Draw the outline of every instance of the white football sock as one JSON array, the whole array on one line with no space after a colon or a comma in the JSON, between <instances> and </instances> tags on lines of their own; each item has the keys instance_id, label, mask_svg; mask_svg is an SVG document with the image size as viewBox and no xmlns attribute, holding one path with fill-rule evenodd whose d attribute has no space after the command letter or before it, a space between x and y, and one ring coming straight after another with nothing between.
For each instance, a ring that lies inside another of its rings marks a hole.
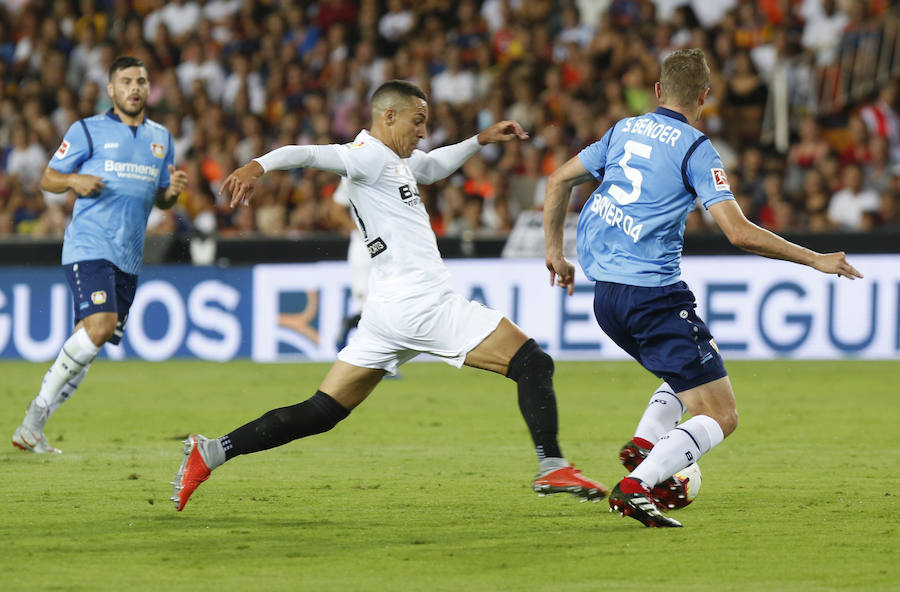
<instances>
[{"instance_id":1,"label":"white football sock","mask_svg":"<svg viewBox=\"0 0 900 592\"><path fill-rule=\"evenodd\" d=\"M699 460L699 458L723 440L724 436L722 429L712 417L697 414L663 436L657 443L646 458L629 476L638 479L650 488L667 479L676 472Z\"/></svg>"},{"instance_id":2,"label":"white football sock","mask_svg":"<svg viewBox=\"0 0 900 592\"><path fill-rule=\"evenodd\" d=\"M664 382L652 395L645 411L634 433L634 437L643 439L654 445L668 432L678 425L685 410L683 404L668 384Z\"/></svg>"},{"instance_id":3,"label":"white football sock","mask_svg":"<svg viewBox=\"0 0 900 592\"><path fill-rule=\"evenodd\" d=\"M83 327L82 327L66 340L57 358L45 375L40 391L35 400L40 407L51 407L65 385L79 375L85 367L89 365L100 351L100 347L94 344Z\"/></svg>"},{"instance_id":4,"label":"white football sock","mask_svg":"<svg viewBox=\"0 0 900 592\"><path fill-rule=\"evenodd\" d=\"M49 411L50 416L64 403L73 395L83 380L90 367L89 363L72 379L65 383L60 391L54 399L50 406Z\"/></svg>"}]
</instances>

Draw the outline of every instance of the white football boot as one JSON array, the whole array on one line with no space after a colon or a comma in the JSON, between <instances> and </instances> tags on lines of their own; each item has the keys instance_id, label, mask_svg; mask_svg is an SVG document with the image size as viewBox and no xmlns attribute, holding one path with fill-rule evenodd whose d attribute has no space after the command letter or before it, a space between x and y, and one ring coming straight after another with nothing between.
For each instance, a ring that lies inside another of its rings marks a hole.
<instances>
[{"instance_id":1,"label":"white football boot","mask_svg":"<svg viewBox=\"0 0 900 592\"><path fill-rule=\"evenodd\" d=\"M22 423L15 431L12 437L13 446L22 450L40 454L45 453L62 453L59 449L52 447L47 440L43 430L49 416L49 408L39 406L33 399L29 405Z\"/></svg>"}]
</instances>

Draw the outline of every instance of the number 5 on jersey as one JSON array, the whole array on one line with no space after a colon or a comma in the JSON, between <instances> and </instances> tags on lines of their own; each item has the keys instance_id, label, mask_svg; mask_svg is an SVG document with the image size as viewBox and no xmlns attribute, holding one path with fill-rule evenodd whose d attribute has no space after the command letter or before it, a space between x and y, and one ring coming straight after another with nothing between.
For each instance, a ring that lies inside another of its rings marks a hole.
<instances>
[{"instance_id":1,"label":"number 5 on jersey","mask_svg":"<svg viewBox=\"0 0 900 592\"><path fill-rule=\"evenodd\" d=\"M652 146L645 144L632 140L628 140L624 146L624 155L618 163L623 170L625 175L632 183L632 188L630 192L627 192L617 185L612 185L609 189L609 194L621 205L626 205L634 202L639 199L641 191L643 178L640 171L629 166L628 162L633 155L647 159L651 157Z\"/></svg>"}]
</instances>

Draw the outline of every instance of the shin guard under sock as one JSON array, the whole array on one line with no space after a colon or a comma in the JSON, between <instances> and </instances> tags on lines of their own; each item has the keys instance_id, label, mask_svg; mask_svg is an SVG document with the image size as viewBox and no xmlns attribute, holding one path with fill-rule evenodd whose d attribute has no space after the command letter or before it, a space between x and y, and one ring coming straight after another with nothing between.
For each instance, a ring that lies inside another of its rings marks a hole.
<instances>
[{"instance_id":1,"label":"shin guard under sock","mask_svg":"<svg viewBox=\"0 0 900 592\"><path fill-rule=\"evenodd\" d=\"M510 360L506 376L515 381L518 387L518 401L521 412L531 434L539 460L550 457L562 457L558 439L558 415L552 379L554 371L554 363L551 357L542 350L533 339L529 339Z\"/></svg>"},{"instance_id":2,"label":"shin guard under sock","mask_svg":"<svg viewBox=\"0 0 900 592\"><path fill-rule=\"evenodd\" d=\"M318 390L312 397L296 405L271 410L257 419L238 428L220 439L226 454L226 460L238 455L252 453L280 446L296 439L328 431L349 415L349 411L327 394Z\"/></svg>"}]
</instances>

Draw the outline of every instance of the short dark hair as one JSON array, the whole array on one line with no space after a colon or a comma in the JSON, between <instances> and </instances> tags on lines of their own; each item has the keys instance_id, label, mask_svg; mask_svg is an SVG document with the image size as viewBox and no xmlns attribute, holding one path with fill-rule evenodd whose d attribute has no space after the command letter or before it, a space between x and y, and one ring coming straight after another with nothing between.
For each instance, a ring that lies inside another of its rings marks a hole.
<instances>
[{"instance_id":1,"label":"short dark hair","mask_svg":"<svg viewBox=\"0 0 900 592\"><path fill-rule=\"evenodd\" d=\"M115 73L120 70L132 67L142 67L146 69L144 62L140 59L136 57L123 55L116 58L111 65L109 71L109 80L112 81Z\"/></svg>"},{"instance_id":2,"label":"short dark hair","mask_svg":"<svg viewBox=\"0 0 900 592\"><path fill-rule=\"evenodd\" d=\"M378 95L389 93L394 93L410 97L415 96L423 100L427 101L427 97L424 91L418 85L404 80L395 79L386 82L378 87L372 97L373 103Z\"/></svg>"},{"instance_id":3,"label":"short dark hair","mask_svg":"<svg viewBox=\"0 0 900 592\"><path fill-rule=\"evenodd\" d=\"M397 110L404 110L412 101L412 97L417 97L427 102L427 97L423 90L417 85L407 81L401 80L391 80L379 86L370 99L370 109L374 121L376 114L384 112L389 108L393 108Z\"/></svg>"}]
</instances>

